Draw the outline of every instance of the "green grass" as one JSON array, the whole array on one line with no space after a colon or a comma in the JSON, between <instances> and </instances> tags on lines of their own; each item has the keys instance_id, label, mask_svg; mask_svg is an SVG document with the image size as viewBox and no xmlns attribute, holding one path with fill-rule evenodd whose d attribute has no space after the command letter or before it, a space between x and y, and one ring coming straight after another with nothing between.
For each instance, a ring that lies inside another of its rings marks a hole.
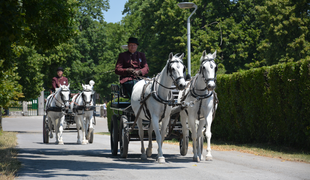
<instances>
[{"instance_id":1,"label":"green grass","mask_svg":"<svg viewBox=\"0 0 310 180\"><path fill-rule=\"evenodd\" d=\"M94 134L105 135L110 135L110 133L108 132L97 132Z\"/></svg>"},{"instance_id":2,"label":"green grass","mask_svg":"<svg viewBox=\"0 0 310 180\"><path fill-rule=\"evenodd\" d=\"M262 156L281 159L283 161L294 161L310 163L310 152L305 151L298 149L297 149L290 147L280 146L266 143L262 143L242 144L229 143L222 141L214 141L211 143L211 147L213 150L226 151L236 151L253 154L258 156ZM204 146L206 147L206 143Z\"/></svg>"},{"instance_id":3,"label":"green grass","mask_svg":"<svg viewBox=\"0 0 310 180\"><path fill-rule=\"evenodd\" d=\"M1 132L0 137L0 180L15 179L15 175L18 170L21 166L21 164L17 159L16 157L18 152L15 148L17 144L17 139L16 134L18 133L12 132Z\"/></svg>"}]
</instances>

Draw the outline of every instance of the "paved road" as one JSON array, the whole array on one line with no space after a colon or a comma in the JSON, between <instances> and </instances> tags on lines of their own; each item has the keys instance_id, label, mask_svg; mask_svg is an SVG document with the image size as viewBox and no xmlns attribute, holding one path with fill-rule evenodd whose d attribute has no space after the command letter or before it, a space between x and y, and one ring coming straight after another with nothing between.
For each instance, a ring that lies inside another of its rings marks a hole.
<instances>
[{"instance_id":1,"label":"paved road","mask_svg":"<svg viewBox=\"0 0 310 180\"><path fill-rule=\"evenodd\" d=\"M110 137L106 135L101 135L95 134L93 144L83 145L76 144L76 132L68 130L64 131L64 145L54 145L54 139L50 139L50 144L42 144L42 116L34 117L12 117L3 119L3 127L4 131L17 131L19 153L18 158L22 163L22 167L18 173L18 179L64 179L68 180L85 179L127 179L144 180L163 179L167 180L203 179L236 179L240 180L259 179L281 180L300 179L310 179L310 164L286 161L282 162L281 160L257 156L238 152L212 151L213 161L207 161L198 163L192 162L192 158L191 147L187 156L179 156L179 149L177 145L164 144L163 149L167 163L163 164L157 164L155 160L156 154L144 162L140 160L140 142L130 142L129 147L129 157L126 159L112 156L110 152ZM107 132L106 118L97 118L97 123L95 132ZM157 152L156 143L153 143L153 153Z\"/></svg>"}]
</instances>

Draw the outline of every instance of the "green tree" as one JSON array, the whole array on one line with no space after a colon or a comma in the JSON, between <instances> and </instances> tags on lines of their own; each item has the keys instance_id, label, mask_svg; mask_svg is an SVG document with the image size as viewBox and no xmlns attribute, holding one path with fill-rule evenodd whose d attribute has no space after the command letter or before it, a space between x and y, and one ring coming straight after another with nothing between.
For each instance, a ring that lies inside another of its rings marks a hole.
<instances>
[{"instance_id":1,"label":"green tree","mask_svg":"<svg viewBox=\"0 0 310 180\"><path fill-rule=\"evenodd\" d=\"M20 78L16 72L16 68L12 68L7 70L6 71L2 69L0 74L0 133L2 130L2 112L3 108L7 108L15 104L18 99L23 97L22 88L22 87L19 83L18 85L18 81ZM4 61L5 60L0 60L0 66L2 66Z\"/></svg>"},{"instance_id":2,"label":"green tree","mask_svg":"<svg viewBox=\"0 0 310 180\"><path fill-rule=\"evenodd\" d=\"M260 6L256 6L256 9L260 12L259 20L263 22L262 30L266 38L262 40L258 47L260 53L259 57L265 61L269 65L276 64L280 62L286 62L297 61L303 59L310 56L310 42L309 44L310 34L309 28L310 26L310 6L309 1L305 0L300 0L296 1L290 0L271 0Z\"/></svg>"},{"instance_id":3,"label":"green tree","mask_svg":"<svg viewBox=\"0 0 310 180\"><path fill-rule=\"evenodd\" d=\"M0 2L0 63L1 70L0 73L0 88L1 100L0 108L8 106L13 102L19 98L23 98L22 87L19 83L25 83L29 82L35 84L24 84L25 94L32 96L37 96L40 94L34 94L39 92L42 88L40 85L42 81L41 76L38 72L34 72L34 69L40 69L41 62L32 62L39 59L34 50L38 50L45 51L53 48L61 43L66 41L76 34L76 30L74 18L76 11L76 4L75 0L6 0ZM20 47L26 44L30 46L27 47ZM21 54L25 54L26 55L19 58ZM35 77L26 77L29 75ZM30 97L25 97L26 99Z\"/></svg>"}]
</instances>

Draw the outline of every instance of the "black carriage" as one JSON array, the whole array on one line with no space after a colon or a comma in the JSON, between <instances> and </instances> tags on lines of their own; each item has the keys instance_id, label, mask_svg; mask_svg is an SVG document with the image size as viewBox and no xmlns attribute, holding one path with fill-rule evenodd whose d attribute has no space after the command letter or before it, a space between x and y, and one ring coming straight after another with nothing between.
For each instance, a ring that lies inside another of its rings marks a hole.
<instances>
[{"instance_id":1,"label":"black carriage","mask_svg":"<svg viewBox=\"0 0 310 180\"><path fill-rule=\"evenodd\" d=\"M111 137L110 135L111 147L111 151L112 155L118 155L118 146L120 149L120 156L123 158L127 158L128 154L128 146L130 141L140 141L138 130L138 126L136 125L134 112L131 107L131 104L126 93L119 85L113 84L111 86L111 104L110 109L114 112L111 118L110 129ZM167 130L168 130L165 140L169 140L176 139L179 141L180 150L180 154L184 156L187 154L187 148L182 148L185 144L188 148L188 136L186 142L183 142L183 138L182 127L181 123L179 119L179 114L177 110L171 113L170 119ZM143 120L143 129L145 130L144 139L146 141L149 139L147 131L149 126L150 121L146 120ZM178 91L172 91L176 101L178 96ZM151 139L156 140L154 131ZM123 102L119 99L127 99L127 101Z\"/></svg>"}]
</instances>

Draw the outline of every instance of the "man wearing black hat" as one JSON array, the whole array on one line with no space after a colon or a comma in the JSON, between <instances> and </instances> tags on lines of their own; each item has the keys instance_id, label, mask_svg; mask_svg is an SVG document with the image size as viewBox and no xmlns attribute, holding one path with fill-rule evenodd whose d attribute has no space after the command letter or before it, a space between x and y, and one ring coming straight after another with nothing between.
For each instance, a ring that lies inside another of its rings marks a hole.
<instances>
[{"instance_id":1,"label":"man wearing black hat","mask_svg":"<svg viewBox=\"0 0 310 180\"><path fill-rule=\"evenodd\" d=\"M57 76L55 77L53 77L52 82L52 87L50 91L51 93L56 91L55 90L55 89L60 87L60 85L66 85L67 87L68 83L68 79L65 77L63 77L63 71L64 71L62 67L58 67L57 70Z\"/></svg>"},{"instance_id":2,"label":"man wearing black hat","mask_svg":"<svg viewBox=\"0 0 310 180\"><path fill-rule=\"evenodd\" d=\"M130 98L134 84L138 81L137 77L146 75L149 71L149 68L146 59L145 54L137 51L138 45L139 45L138 40L137 38L130 37L127 43L128 43L128 51L119 54L115 69L115 73L120 76L120 82L125 90L128 94Z\"/></svg>"}]
</instances>

